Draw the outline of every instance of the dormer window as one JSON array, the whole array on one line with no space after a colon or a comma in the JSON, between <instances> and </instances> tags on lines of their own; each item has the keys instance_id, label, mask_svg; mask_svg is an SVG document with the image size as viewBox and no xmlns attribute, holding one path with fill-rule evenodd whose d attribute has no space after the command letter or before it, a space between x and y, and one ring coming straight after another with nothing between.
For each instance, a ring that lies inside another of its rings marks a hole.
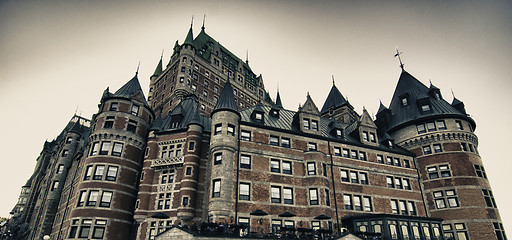
<instances>
[{"instance_id":1,"label":"dormer window","mask_svg":"<svg viewBox=\"0 0 512 240\"><path fill-rule=\"evenodd\" d=\"M421 108L422 112L430 112L431 108L430 110L430 105L428 104L423 104L425 105L421 105Z\"/></svg>"},{"instance_id":2,"label":"dormer window","mask_svg":"<svg viewBox=\"0 0 512 240\"><path fill-rule=\"evenodd\" d=\"M279 110L277 109L272 109L270 113L270 115L274 117L279 118Z\"/></svg>"},{"instance_id":3,"label":"dormer window","mask_svg":"<svg viewBox=\"0 0 512 240\"><path fill-rule=\"evenodd\" d=\"M303 119L303 126L304 130L309 130L310 128L310 123L309 119Z\"/></svg>"},{"instance_id":4,"label":"dormer window","mask_svg":"<svg viewBox=\"0 0 512 240\"><path fill-rule=\"evenodd\" d=\"M255 118L256 120L261 122L263 119L263 114L261 113L255 113Z\"/></svg>"},{"instance_id":5,"label":"dormer window","mask_svg":"<svg viewBox=\"0 0 512 240\"><path fill-rule=\"evenodd\" d=\"M136 105L132 105L131 111L131 115L132 114L136 116L138 115L139 110L139 106Z\"/></svg>"},{"instance_id":6,"label":"dormer window","mask_svg":"<svg viewBox=\"0 0 512 240\"><path fill-rule=\"evenodd\" d=\"M376 143L376 134L372 132L370 132L370 140L371 142Z\"/></svg>"},{"instance_id":7,"label":"dormer window","mask_svg":"<svg viewBox=\"0 0 512 240\"><path fill-rule=\"evenodd\" d=\"M401 100L402 107L404 107L408 105L408 99L405 97L404 96Z\"/></svg>"},{"instance_id":8,"label":"dormer window","mask_svg":"<svg viewBox=\"0 0 512 240\"><path fill-rule=\"evenodd\" d=\"M336 131L336 136L337 138L341 138L342 136L342 130L338 129L334 130Z\"/></svg>"},{"instance_id":9,"label":"dormer window","mask_svg":"<svg viewBox=\"0 0 512 240\"><path fill-rule=\"evenodd\" d=\"M315 131L318 131L318 121L314 120L312 120L311 123L311 129Z\"/></svg>"}]
</instances>

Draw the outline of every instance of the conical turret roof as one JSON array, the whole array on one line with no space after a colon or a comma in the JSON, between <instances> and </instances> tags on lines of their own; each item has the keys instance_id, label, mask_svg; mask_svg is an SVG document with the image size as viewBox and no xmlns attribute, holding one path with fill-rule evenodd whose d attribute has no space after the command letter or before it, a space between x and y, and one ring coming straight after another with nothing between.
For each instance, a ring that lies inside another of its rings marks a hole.
<instances>
[{"instance_id":1,"label":"conical turret roof","mask_svg":"<svg viewBox=\"0 0 512 240\"><path fill-rule=\"evenodd\" d=\"M283 108L282 102L281 100L279 91L277 91L276 101L275 106L279 108Z\"/></svg>"},{"instance_id":2,"label":"conical turret roof","mask_svg":"<svg viewBox=\"0 0 512 240\"><path fill-rule=\"evenodd\" d=\"M212 115L216 112L220 110L227 110L232 111L238 113L238 108L233 93L233 89L229 80L228 80L224 86L220 96L214 109L212 112Z\"/></svg>"},{"instance_id":3,"label":"conical turret roof","mask_svg":"<svg viewBox=\"0 0 512 240\"><path fill-rule=\"evenodd\" d=\"M193 46L194 45L193 36L193 35L192 24L188 32L184 42L183 44L186 45L184 44L189 44Z\"/></svg>"},{"instance_id":4,"label":"conical turret roof","mask_svg":"<svg viewBox=\"0 0 512 240\"><path fill-rule=\"evenodd\" d=\"M136 99L142 102L147 106L149 106L148 105L141 87L136 73L135 76L129 81L115 92L112 96L115 97L131 98Z\"/></svg>"},{"instance_id":5,"label":"conical turret roof","mask_svg":"<svg viewBox=\"0 0 512 240\"><path fill-rule=\"evenodd\" d=\"M348 103L334 83L325 101L321 111L322 114L326 112L332 107L338 107Z\"/></svg>"},{"instance_id":6,"label":"conical turret roof","mask_svg":"<svg viewBox=\"0 0 512 240\"><path fill-rule=\"evenodd\" d=\"M434 116L448 116L462 118L466 119L475 125L474 121L465 114L459 111L442 98L438 98L430 93L430 90L434 89L439 90L438 88L432 85L430 89L406 71L404 69L400 76L391 101L389 108L393 112L389 129L392 129L401 125L413 121L417 121L426 118L430 118ZM427 104L429 105L429 111L422 111L422 106Z\"/></svg>"},{"instance_id":7,"label":"conical turret roof","mask_svg":"<svg viewBox=\"0 0 512 240\"><path fill-rule=\"evenodd\" d=\"M162 72L162 58L161 58L152 76L159 76Z\"/></svg>"}]
</instances>

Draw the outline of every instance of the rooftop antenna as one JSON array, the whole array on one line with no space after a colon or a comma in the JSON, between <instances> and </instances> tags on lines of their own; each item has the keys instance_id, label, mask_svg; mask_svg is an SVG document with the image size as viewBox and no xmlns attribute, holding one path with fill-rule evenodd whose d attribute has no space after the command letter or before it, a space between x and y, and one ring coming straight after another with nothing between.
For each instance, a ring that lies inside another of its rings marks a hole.
<instances>
[{"instance_id":1,"label":"rooftop antenna","mask_svg":"<svg viewBox=\"0 0 512 240\"><path fill-rule=\"evenodd\" d=\"M394 57L398 57L400 64L401 69L404 70L404 63L403 65L400 55L404 52L399 52L398 48L396 48L396 55L395 53Z\"/></svg>"},{"instance_id":2,"label":"rooftop antenna","mask_svg":"<svg viewBox=\"0 0 512 240\"><path fill-rule=\"evenodd\" d=\"M203 16L203 23L201 29L204 30L205 29L204 25L205 27L205 13Z\"/></svg>"}]
</instances>

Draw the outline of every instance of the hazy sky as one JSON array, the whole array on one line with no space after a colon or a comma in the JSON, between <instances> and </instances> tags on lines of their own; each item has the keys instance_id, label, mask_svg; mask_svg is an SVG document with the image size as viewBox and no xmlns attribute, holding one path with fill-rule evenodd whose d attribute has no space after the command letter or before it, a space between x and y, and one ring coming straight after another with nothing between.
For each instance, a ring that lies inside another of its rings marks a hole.
<instances>
[{"instance_id":1,"label":"hazy sky","mask_svg":"<svg viewBox=\"0 0 512 240\"><path fill-rule=\"evenodd\" d=\"M370 1L63 1L2 0L0 4L0 106L3 111L0 120L0 147L2 166L0 170L0 180L3 193L0 202L0 216L6 216L14 206L22 186L31 175L44 142L55 138L76 112L89 119L96 111L103 90L108 86L113 92L132 78L140 61L139 78L146 95L150 77L164 49L164 63L169 61L175 41L183 42L194 14L194 36L200 31L203 15L206 15L206 32L244 60L248 50L251 69L262 76L266 87L274 98L278 85L285 108L294 110L305 101L308 91L320 109L332 85L331 75L335 77L337 86L360 114L364 106L371 113L376 113L380 100L388 107L400 73L398 60L393 58L397 46L403 53L402 58L406 70L428 86L430 80L439 88L447 101L452 102L451 88L457 98L465 103L467 111L476 120L480 151L507 232L512 235L512 205L506 203L510 194L512 162L509 152L512 129L511 111L512 69L512 2L506 1Z\"/></svg>"}]
</instances>

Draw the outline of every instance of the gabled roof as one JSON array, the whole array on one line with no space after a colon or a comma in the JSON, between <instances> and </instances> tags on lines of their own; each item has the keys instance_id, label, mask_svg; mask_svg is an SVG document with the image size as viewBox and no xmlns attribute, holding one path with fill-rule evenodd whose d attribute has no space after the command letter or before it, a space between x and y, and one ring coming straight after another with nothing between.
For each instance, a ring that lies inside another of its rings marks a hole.
<instances>
[{"instance_id":1,"label":"gabled roof","mask_svg":"<svg viewBox=\"0 0 512 240\"><path fill-rule=\"evenodd\" d=\"M169 131L182 130L187 129L190 124L197 124L203 126L204 131L210 131L211 126L211 118L200 114L197 100L192 96L183 98L181 102L163 119L159 115L155 120L151 129L157 132L164 132Z\"/></svg>"},{"instance_id":2,"label":"gabled roof","mask_svg":"<svg viewBox=\"0 0 512 240\"><path fill-rule=\"evenodd\" d=\"M214 109L211 114L212 115L216 112L221 110L225 110L232 111L238 114L238 109L233 93L233 89L229 80L228 80L224 86L216 105Z\"/></svg>"},{"instance_id":3,"label":"gabled roof","mask_svg":"<svg viewBox=\"0 0 512 240\"><path fill-rule=\"evenodd\" d=\"M328 109L332 107L334 107L335 108L343 105L348 103L346 99L343 96L333 82L333 85L325 101L321 111L322 114L330 110Z\"/></svg>"},{"instance_id":4,"label":"gabled roof","mask_svg":"<svg viewBox=\"0 0 512 240\"><path fill-rule=\"evenodd\" d=\"M446 116L457 117L465 119L471 122L474 127L475 125L474 121L464 113L461 112L448 103L442 98L437 98L429 94L430 89L413 76L406 71L404 69L401 74L391 101L389 108L392 112L392 116L388 131L403 124L406 124L410 122L433 117ZM430 111L426 112L422 112L420 107L418 104L418 100L426 102L430 105ZM403 107L402 100L403 97L407 98L407 105ZM433 86L432 89L436 89Z\"/></svg>"},{"instance_id":5,"label":"gabled roof","mask_svg":"<svg viewBox=\"0 0 512 240\"><path fill-rule=\"evenodd\" d=\"M308 92L306 101L302 107L302 108L299 109L299 112L303 112L312 114L316 115L320 115L320 113L316 105L309 94Z\"/></svg>"}]
</instances>

